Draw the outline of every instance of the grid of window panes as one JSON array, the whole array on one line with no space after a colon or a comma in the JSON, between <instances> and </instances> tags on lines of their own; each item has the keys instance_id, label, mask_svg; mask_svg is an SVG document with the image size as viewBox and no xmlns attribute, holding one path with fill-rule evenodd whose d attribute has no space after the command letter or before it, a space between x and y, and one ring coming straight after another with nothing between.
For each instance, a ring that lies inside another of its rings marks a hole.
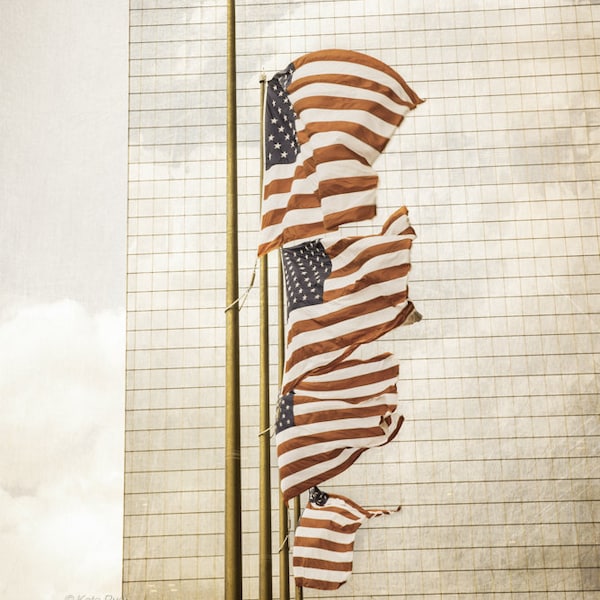
<instances>
[{"instance_id":1,"label":"grid of window panes","mask_svg":"<svg viewBox=\"0 0 600 600\"><path fill-rule=\"evenodd\" d=\"M259 219L260 76L274 73L305 52L334 46L370 53L397 69L426 101L408 116L376 164L381 176L377 222L347 228L351 232L371 232L396 206L407 204L418 237L414 246L410 290L424 321L388 335L378 344L399 356L401 412L407 419L396 441L382 449L368 451L357 464L323 488L345 495L368 507L403 505L401 512L374 520L358 530L351 581L335 592L304 591L305 598L597 598L600 593L599 365L600 337L600 85L599 76L600 4L595 0L511 0L507 2L396 0L237 1L240 292L251 282ZM126 438L123 594L126 598L219 598L223 596L224 405L226 1L130 0L130 173L129 177ZM258 599L258 291L253 288L241 309L243 598ZM272 381L277 382L276 256L271 257ZM273 553L278 551L277 516L273 514ZM273 508L277 507L277 474L273 468Z\"/></svg>"}]
</instances>

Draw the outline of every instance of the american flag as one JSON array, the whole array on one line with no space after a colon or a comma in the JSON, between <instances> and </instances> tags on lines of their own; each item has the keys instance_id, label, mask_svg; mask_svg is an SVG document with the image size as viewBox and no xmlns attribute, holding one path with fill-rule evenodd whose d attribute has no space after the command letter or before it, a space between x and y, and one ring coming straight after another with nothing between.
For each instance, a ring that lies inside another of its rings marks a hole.
<instances>
[{"instance_id":1,"label":"american flag","mask_svg":"<svg viewBox=\"0 0 600 600\"><path fill-rule=\"evenodd\" d=\"M286 502L310 488L330 479L348 468L369 448L385 445L397 435L404 419L397 410L398 398L396 384L399 370L398 363L390 353L365 358L352 357L319 374L308 376L301 381L293 392L280 397L276 425L276 440L281 491Z\"/></svg>"},{"instance_id":2,"label":"american flag","mask_svg":"<svg viewBox=\"0 0 600 600\"><path fill-rule=\"evenodd\" d=\"M293 564L296 586L314 588L324 590L333 590L338 588L348 580L352 572L354 544L357 530L370 518L390 513L388 510L367 510L346 497L334 494L328 494L316 488L311 491L308 504L303 513L295 532L293 551Z\"/></svg>"},{"instance_id":3,"label":"american flag","mask_svg":"<svg viewBox=\"0 0 600 600\"><path fill-rule=\"evenodd\" d=\"M407 279L410 268L410 250L415 234L408 220L407 210L404 206L390 217L379 235L344 237L336 234L282 250L288 306L285 366L282 384L282 395L288 395L306 375L342 361L360 345L375 340L398 326L419 320L420 316L409 299Z\"/></svg>"},{"instance_id":4,"label":"american flag","mask_svg":"<svg viewBox=\"0 0 600 600\"><path fill-rule=\"evenodd\" d=\"M268 82L265 109L265 166L261 229L258 252L259 256L285 244L312 238L337 229L341 224L372 218L375 213L375 199L378 177L372 165L406 114L422 101L396 71L377 59L361 53L345 50L322 50L301 56Z\"/></svg>"}]
</instances>

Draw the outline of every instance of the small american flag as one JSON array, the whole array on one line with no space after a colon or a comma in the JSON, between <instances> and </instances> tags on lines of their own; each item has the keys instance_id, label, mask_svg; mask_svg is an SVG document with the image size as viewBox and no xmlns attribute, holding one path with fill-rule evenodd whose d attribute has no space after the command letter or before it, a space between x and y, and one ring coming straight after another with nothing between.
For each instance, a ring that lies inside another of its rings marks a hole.
<instances>
[{"instance_id":1,"label":"small american flag","mask_svg":"<svg viewBox=\"0 0 600 600\"><path fill-rule=\"evenodd\" d=\"M357 529L370 518L390 513L386 510L367 510L344 496L325 493L315 487L310 493L309 501L296 528L293 549L293 564L296 586L314 588L324 590L333 590L338 588L348 580L352 571L354 545Z\"/></svg>"},{"instance_id":2,"label":"small american flag","mask_svg":"<svg viewBox=\"0 0 600 600\"><path fill-rule=\"evenodd\" d=\"M282 395L289 394L306 375L335 364L349 355L360 345L377 339L398 326L418 321L420 317L408 297L408 275L410 268L410 250L415 234L408 220L407 210L404 206L390 217L379 235L342 237L337 234L282 250L289 313L286 325L286 346L285 367L282 385Z\"/></svg>"},{"instance_id":3,"label":"small american flag","mask_svg":"<svg viewBox=\"0 0 600 600\"><path fill-rule=\"evenodd\" d=\"M300 57L268 82L265 109L265 169L259 255L286 244L312 238L337 229L341 224L369 219L375 215L375 199L378 177L372 165L406 114L422 101L393 69L377 59L358 52L343 50L321 50Z\"/></svg>"},{"instance_id":4,"label":"small american flag","mask_svg":"<svg viewBox=\"0 0 600 600\"><path fill-rule=\"evenodd\" d=\"M280 397L276 425L276 440L281 491L286 503L292 498L346 470L369 448L385 445L395 438L404 420L397 410L398 398L396 383L399 371L398 363L390 352L366 358L352 357L335 365L321 373L305 377L291 393Z\"/></svg>"}]
</instances>

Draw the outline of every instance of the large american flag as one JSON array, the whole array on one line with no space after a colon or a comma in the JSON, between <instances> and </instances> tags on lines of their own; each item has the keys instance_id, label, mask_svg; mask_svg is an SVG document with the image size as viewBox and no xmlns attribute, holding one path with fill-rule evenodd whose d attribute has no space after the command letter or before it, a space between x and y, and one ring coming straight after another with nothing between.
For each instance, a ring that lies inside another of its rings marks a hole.
<instances>
[{"instance_id":1,"label":"large american flag","mask_svg":"<svg viewBox=\"0 0 600 600\"><path fill-rule=\"evenodd\" d=\"M396 384L399 371L398 362L389 352L371 357L353 356L319 373L305 377L290 394L280 396L276 426L276 440L281 491L286 502L312 487L330 479L350 467L366 449L387 444L396 436L404 419L397 409L398 397Z\"/></svg>"},{"instance_id":2,"label":"large american flag","mask_svg":"<svg viewBox=\"0 0 600 600\"><path fill-rule=\"evenodd\" d=\"M282 250L288 308L286 335L285 367L282 385L282 395L289 394L307 374L332 365L344 359L360 345L375 340L398 326L421 319L408 297L408 275L410 268L410 250L415 234L409 222L406 208L402 207L389 218L379 235L345 237L335 234Z\"/></svg>"},{"instance_id":3,"label":"large american flag","mask_svg":"<svg viewBox=\"0 0 600 600\"><path fill-rule=\"evenodd\" d=\"M293 547L293 566L296 585L324 590L333 590L338 588L348 580L352 571L354 545L357 529L370 518L390 513L383 509L367 510L348 498L335 494L328 494L316 488L311 491L308 503L296 528Z\"/></svg>"},{"instance_id":4,"label":"large american flag","mask_svg":"<svg viewBox=\"0 0 600 600\"><path fill-rule=\"evenodd\" d=\"M406 114L422 101L395 70L371 56L349 50L322 50L301 56L268 82L265 109L265 168L259 255L286 244L312 238L336 229L342 224L372 218L375 213L375 199L378 177L373 164Z\"/></svg>"}]
</instances>

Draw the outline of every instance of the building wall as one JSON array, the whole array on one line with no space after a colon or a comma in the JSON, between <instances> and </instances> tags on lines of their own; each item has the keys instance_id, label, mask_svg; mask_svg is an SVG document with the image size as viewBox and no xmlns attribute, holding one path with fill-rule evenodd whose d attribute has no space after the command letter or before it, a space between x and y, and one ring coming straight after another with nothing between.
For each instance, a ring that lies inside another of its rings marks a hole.
<instances>
[{"instance_id":1,"label":"building wall","mask_svg":"<svg viewBox=\"0 0 600 600\"><path fill-rule=\"evenodd\" d=\"M408 116L376 164L381 175L378 218L348 230L368 233L398 206L406 203L419 238L414 243L410 294L425 320L387 335L381 344L400 359L402 410L406 421L395 443L372 452L324 489L346 495L366 506L404 506L399 513L371 521L357 533L352 580L336 592L305 591L304 598L597 598L600 591L599 381L600 319L600 182L599 2L546 0L464 1L387 0L237 1L240 290L250 282L255 259L260 199L260 75L274 73L305 52L332 46L367 52L396 68L426 101ZM129 178L126 432L123 594L125 598L223 598L224 409L226 1L130 0L130 173ZM240 312L244 599L258 598L258 289L253 288ZM276 255L270 257L272 312L272 381L277 382ZM277 514L273 514L273 551L278 549Z\"/></svg>"}]
</instances>

